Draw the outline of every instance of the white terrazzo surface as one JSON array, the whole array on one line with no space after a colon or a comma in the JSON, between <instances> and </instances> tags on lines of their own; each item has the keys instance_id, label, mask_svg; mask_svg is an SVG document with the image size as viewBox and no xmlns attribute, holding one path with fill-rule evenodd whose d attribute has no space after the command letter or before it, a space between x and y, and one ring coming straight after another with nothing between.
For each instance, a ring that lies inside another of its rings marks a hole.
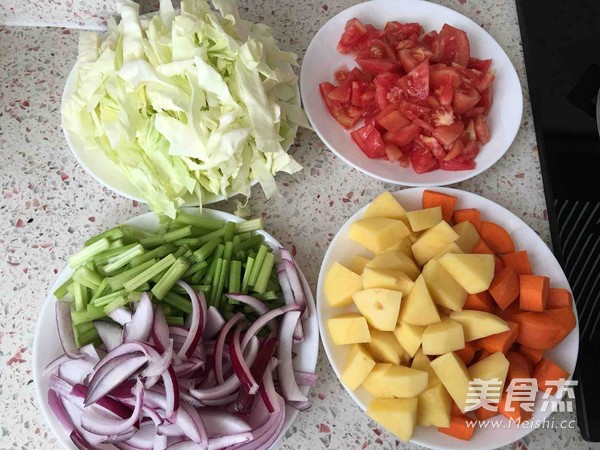
<instances>
[{"instance_id":1,"label":"white terrazzo surface","mask_svg":"<svg viewBox=\"0 0 600 450\"><path fill-rule=\"evenodd\" d=\"M55 449L55 441L37 409L31 377L31 350L36 320L47 290L69 256L87 237L146 211L146 207L106 191L80 168L68 150L60 128L60 98L64 82L76 56L77 31L57 28L25 28L0 26L0 267L0 449ZM279 176L281 196L266 203L258 187L250 204L253 215L264 215L270 233L297 252L297 259L314 289L320 264L329 241L346 219L384 189L395 189L353 170L329 152L312 132L302 130L292 151L305 168L298 176ZM362 414L342 388L322 351L318 366L320 384L311 392L312 409L300 414L280 445L280 449L374 449L417 448L403 445ZM521 130L509 151L493 168L469 181L455 186L493 199L522 218L548 242L549 236L537 151L529 103L526 99ZM242 16L272 25L284 48L297 52L301 56L317 29L335 14L356 2L350 1L243 0ZM99 0L33 0L0 4L0 24L29 23L66 24L75 27L100 24L112 11L112 3ZM528 99L522 52L515 8L513 0L444 0L439 2L469 16L490 32L508 54L515 65ZM588 448L577 430L537 430L509 449L573 449ZM216 204L217 209L233 210L233 204ZM560 414L569 420L573 414Z\"/></svg>"}]
</instances>

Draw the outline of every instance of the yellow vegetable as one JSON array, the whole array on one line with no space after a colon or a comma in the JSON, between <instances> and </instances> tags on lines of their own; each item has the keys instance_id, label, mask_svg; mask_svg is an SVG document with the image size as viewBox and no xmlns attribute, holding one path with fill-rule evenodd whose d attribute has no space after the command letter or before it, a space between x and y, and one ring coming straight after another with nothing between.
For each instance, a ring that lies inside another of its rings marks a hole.
<instances>
[{"instance_id":1,"label":"yellow vegetable","mask_svg":"<svg viewBox=\"0 0 600 450\"><path fill-rule=\"evenodd\" d=\"M417 418L417 409L418 401L415 397L411 399L376 399L371 402L367 409L367 415L372 419L377 422L400 439L405 442L409 441L413 433Z\"/></svg>"},{"instance_id":2,"label":"yellow vegetable","mask_svg":"<svg viewBox=\"0 0 600 450\"><path fill-rule=\"evenodd\" d=\"M468 342L495 334L501 333L508 330L509 328L508 324L502 319L494 314L482 311L472 310L464 310L462 311L452 312L449 317L463 326L465 341Z\"/></svg>"},{"instance_id":3,"label":"yellow vegetable","mask_svg":"<svg viewBox=\"0 0 600 450\"><path fill-rule=\"evenodd\" d=\"M416 232L428 229L436 225L443 220L442 215L441 206L437 206L432 208L427 208L408 212L407 215L412 231Z\"/></svg>"},{"instance_id":4,"label":"yellow vegetable","mask_svg":"<svg viewBox=\"0 0 600 450\"><path fill-rule=\"evenodd\" d=\"M349 266L349 269L359 275L361 274L365 266L370 260L367 258L363 256L358 255L354 257Z\"/></svg>"},{"instance_id":5,"label":"yellow vegetable","mask_svg":"<svg viewBox=\"0 0 600 450\"><path fill-rule=\"evenodd\" d=\"M447 247L458 238L458 234L456 234L450 225L443 220L436 225L424 232L412 246L412 252L418 264L423 265L441 251Z\"/></svg>"},{"instance_id":6,"label":"yellow vegetable","mask_svg":"<svg viewBox=\"0 0 600 450\"><path fill-rule=\"evenodd\" d=\"M362 284L361 277L337 262L335 262L327 273L324 284L324 288L325 296L331 306L337 307L346 306L352 304L352 294L362 289Z\"/></svg>"},{"instance_id":7,"label":"yellow vegetable","mask_svg":"<svg viewBox=\"0 0 600 450\"><path fill-rule=\"evenodd\" d=\"M469 388L470 376L464 363L455 353L451 352L438 357L430 362L431 366L454 401L463 413L467 410L467 395Z\"/></svg>"},{"instance_id":8,"label":"yellow vegetable","mask_svg":"<svg viewBox=\"0 0 600 450\"><path fill-rule=\"evenodd\" d=\"M361 276L362 278L362 284L365 289L376 288L382 288L399 291L405 296L413 290L414 282L405 273L392 269L376 269L368 267L365 267Z\"/></svg>"},{"instance_id":9,"label":"yellow vegetable","mask_svg":"<svg viewBox=\"0 0 600 450\"><path fill-rule=\"evenodd\" d=\"M360 312L366 319L370 326L378 330L389 331L394 331L398 317L402 296L402 292L387 289L377 288L373 288L355 292L353 295L354 302Z\"/></svg>"},{"instance_id":10,"label":"yellow vegetable","mask_svg":"<svg viewBox=\"0 0 600 450\"><path fill-rule=\"evenodd\" d=\"M373 202L369 206L363 215L363 218L382 218L401 219L406 216L406 211L394 197L390 192L385 191L375 198Z\"/></svg>"},{"instance_id":11,"label":"yellow vegetable","mask_svg":"<svg viewBox=\"0 0 600 450\"><path fill-rule=\"evenodd\" d=\"M328 329L333 340L336 345L340 345L370 342L371 338L369 328L366 319L358 313L349 313L345 314L339 315L328 320Z\"/></svg>"},{"instance_id":12,"label":"yellow vegetable","mask_svg":"<svg viewBox=\"0 0 600 450\"><path fill-rule=\"evenodd\" d=\"M418 398L418 402L417 425L425 426L444 427L449 427L450 423L452 404L452 399L445 388L442 384L438 384L422 393Z\"/></svg>"},{"instance_id":13,"label":"yellow vegetable","mask_svg":"<svg viewBox=\"0 0 600 450\"><path fill-rule=\"evenodd\" d=\"M427 390L441 383L440 380L431 366L429 358L423 353L422 349L419 349L415 355L412 362L411 367L415 369L427 372L429 376L428 379L428 385Z\"/></svg>"},{"instance_id":14,"label":"yellow vegetable","mask_svg":"<svg viewBox=\"0 0 600 450\"><path fill-rule=\"evenodd\" d=\"M437 305L456 311L461 311L466 301L468 294L462 287L436 259L432 259L425 264L422 274L424 278L432 298Z\"/></svg>"},{"instance_id":15,"label":"yellow vegetable","mask_svg":"<svg viewBox=\"0 0 600 450\"><path fill-rule=\"evenodd\" d=\"M462 325L450 319L444 319L441 322L427 326L424 331L422 337L422 345L423 353L427 355L440 355L465 348L465 343L463 329Z\"/></svg>"},{"instance_id":16,"label":"yellow vegetable","mask_svg":"<svg viewBox=\"0 0 600 450\"><path fill-rule=\"evenodd\" d=\"M426 327L411 324L404 322L399 322L394 331L394 335L401 346L408 354L412 358L414 357L421 345L422 339L422 334L425 328Z\"/></svg>"},{"instance_id":17,"label":"yellow vegetable","mask_svg":"<svg viewBox=\"0 0 600 450\"><path fill-rule=\"evenodd\" d=\"M470 294L474 294L482 292L488 289L494 276L494 270L495 264L493 255L487 254L446 254L438 260L459 284Z\"/></svg>"},{"instance_id":18,"label":"yellow vegetable","mask_svg":"<svg viewBox=\"0 0 600 450\"><path fill-rule=\"evenodd\" d=\"M487 381L494 380L498 380L498 383L490 384L489 387L495 390L492 392L487 392L486 399L492 403L498 403L502 395L509 367L509 361L502 352L497 352L472 365L468 369L470 377L474 380L479 379Z\"/></svg>"},{"instance_id":19,"label":"yellow vegetable","mask_svg":"<svg viewBox=\"0 0 600 450\"><path fill-rule=\"evenodd\" d=\"M470 253L480 240L480 236L475 227L470 221L464 221L454 225L453 229L460 237L456 240L456 244L461 248L462 252L466 253Z\"/></svg>"},{"instance_id":20,"label":"yellow vegetable","mask_svg":"<svg viewBox=\"0 0 600 450\"><path fill-rule=\"evenodd\" d=\"M400 364L404 353L404 350L391 332L383 331L372 329L371 332L371 340L369 343L369 349L372 356L377 362Z\"/></svg>"},{"instance_id":21,"label":"yellow vegetable","mask_svg":"<svg viewBox=\"0 0 600 450\"><path fill-rule=\"evenodd\" d=\"M412 290L403 300L401 305L399 317L400 321L415 325L424 326L434 323L440 322L441 318L434 302L430 295L422 274L418 277Z\"/></svg>"},{"instance_id":22,"label":"yellow vegetable","mask_svg":"<svg viewBox=\"0 0 600 450\"><path fill-rule=\"evenodd\" d=\"M409 235L411 230L400 220L385 218L367 218L356 221L350 226L349 237L360 244L367 249L374 253L381 253L397 243L401 239Z\"/></svg>"},{"instance_id":23,"label":"yellow vegetable","mask_svg":"<svg viewBox=\"0 0 600 450\"><path fill-rule=\"evenodd\" d=\"M376 364L364 344L353 344L349 352L343 369L341 375L341 380L349 389L353 390L359 387L363 382Z\"/></svg>"}]
</instances>

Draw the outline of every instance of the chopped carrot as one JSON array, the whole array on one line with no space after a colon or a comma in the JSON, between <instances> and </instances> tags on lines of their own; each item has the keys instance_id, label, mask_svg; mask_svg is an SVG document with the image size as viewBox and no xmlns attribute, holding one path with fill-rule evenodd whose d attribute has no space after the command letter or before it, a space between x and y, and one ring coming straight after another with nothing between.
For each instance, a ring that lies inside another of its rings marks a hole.
<instances>
[{"instance_id":1,"label":"chopped carrot","mask_svg":"<svg viewBox=\"0 0 600 450\"><path fill-rule=\"evenodd\" d=\"M472 250L471 252L475 254L494 254L494 252L486 243L483 239L480 239L476 245Z\"/></svg>"},{"instance_id":2,"label":"chopped carrot","mask_svg":"<svg viewBox=\"0 0 600 450\"><path fill-rule=\"evenodd\" d=\"M557 387L554 383L548 384L548 381L554 381L554 382L567 380L570 374L548 358L543 358L534 368L532 376L537 379L538 385L538 390L544 392L549 389L551 394L555 394L557 391Z\"/></svg>"},{"instance_id":3,"label":"chopped carrot","mask_svg":"<svg viewBox=\"0 0 600 450\"><path fill-rule=\"evenodd\" d=\"M494 313L501 318L506 321L514 321L514 317L518 314L524 313L519 307L519 302L515 301L510 304L504 311L498 307L497 311Z\"/></svg>"},{"instance_id":4,"label":"chopped carrot","mask_svg":"<svg viewBox=\"0 0 600 450\"><path fill-rule=\"evenodd\" d=\"M519 278L513 269L507 266L495 275L488 290L492 297L501 309L504 310L519 296Z\"/></svg>"},{"instance_id":5,"label":"chopped carrot","mask_svg":"<svg viewBox=\"0 0 600 450\"><path fill-rule=\"evenodd\" d=\"M478 348L473 342L466 342L464 349L456 350L455 353L459 358L463 360L466 366L472 361Z\"/></svg>"},{"instance_id":6,"label":"chopped carrot","mask_svg":"<svg viewBox=\"0 0 600 450\"><path fill-rule=\"evenodd\" d=\"M474 413L477 419L481 421L494 417L500 414L498 410L494 410L490 411L491 410L480 407L474 411ZM497 405L493 405L490 406L495 406L497 409Z\"/></svg>"},{"instance_id":7,"label":"chopped carrot","mask_svg":"<svg viewBox=\"0 0 600 450\"><path fill-rule=\"evenodd\" d=\"M544 350L536 349L522 345L516 350L522 355L529 361L534 365L540 362L543 356Z\"/></svg>"},{"instance_id":8,"label":"chopped carrot","mask_svg":"<svg viewBox=\"0 0 600 450\"><path fill-rule=\"evenodd\" d=\"M531 362L527 360L525 356L515 351L508 351L505 355L509 362L509 366L506 385L508 385L512 380L517 379L527 379L531 377Z\"/></svg>"},{"instance_id":9,"label":"chopped carrot","mask_svg":"<svg viewBox=\"0 0 600 450\"><path fill-rule=\"evenodd\" d=\"M548 295L546 307L548 309L555 309L559 308L566 307L572 308L572 296L570 292L566 289L560 288L548 288Z\"/></svg>"},{"instance_id":10,"label":"chopped carrot","mask_svg":"<svg viewBox=\"0 0 600 450\"><path fill-rule=\"evenodd\" d=\"M501 259L501 258L496 255L494 255L494 260L495 264L494 269L494 275L495 275L502 270L505 266L505 265Z\"/></svg>"},{"instance_id":11,"label":"chopped carrot","mask_svg":"<svg viewBox=\"0 0 600 450\"><path fill-rule=\"evenodd\" d=\"M459 223L464 221L468 221L472 223L478 232L479 232L481 224L480 214L479 210L472 208L467 209L463 209L455 210L453 214L453 219L455 223Z\"/></svg>"},{"instance_id":12,"label":"chopped carrot","mask_svg":"<svg viewBox=\"0 0 600 450\"><path fill-rule=\"evenodd\" d=\"M533 416L532 412L525 411L521 405L521 402L515 400L508 404L507 392L504 393L499 403L499 412L504 416L516 422L520 423L529 420ZM511 411L507 410L509 406L515 410Z\"/></svg>"},{"instance_id":13,"label":"chopped carrot","mask_svg":"<svg viewBox=\"0 0 600 450\"><path fill-rule=\"evenodd\" d=\"M501 255L501 259L505 265L510 267L519 275L531 275L532 271L527 250L517 251L518 252L509 253Z\"/></svg>"},{"instance_id":14,"label":"chopped carrot","mask_svg":"<svg viewBox=\"0 0 600 450\"><path fill-rule=\"evenodd\" d=\"M493 311L493 301L491 296L488 291L484 291L476 294L469 294L465 303L463 306L463 309L472 310L477 310L492 313Z\"/></svg>"},{"instance_id":15,"label":"chopped carrot","mask_svg":"<svg viewBox=\"0 0 600 450\"><path fill-rule=\"evenodd\" d=\"M548 296L549 278L544 276L534 275L519 275L520 289L520 309L527 311L541 312L545 310Z\"/></svg>"},{"instance_id":16,"label":"chopped carrot","mask_svg":"<svg viewBox=\"0 0 600 450\"><path fill-rule=\"evenodd\" d=\"M453 212L456 205L457 199L455 196L450 195L428 190L424 190L422 198L422 203L423 209L441 206L443 219L447 222L451 221Z\"/></svg>"},{"instance_id":17,"label":"chopped carrot","mask_svg":"<svg viewBox=\"0 0 600 450\"><path fill-rule=\"evenodd\" d=\"M476 341L479 347L493 353L499 352L506 353L511 347L516 340L518 333L518 324L514 322L508 321L507 324L511 327L507 331L482 338Z\"/></svg>"},{"instance_id":18,"label":"chopped carrot","mask_svg":"<svg viewBox=\"0 0 600 450\"><path fill-rule=\"evenodd\" d=\"M492 353L487 350L483 349L477 351L475 357L471 363L471 365L472 365L488 357L489 355L490 357Z\"/></svg>"},{"instance_id":19,"label":"chopped carrot","mask_svg":"<svg viewBox=\"0 0 600 450\"><path fill-rule=\"evenodd\" d=\"M517 339L517 343L539 350L545 350L554 348L562 341L563 337L561 331L562 327L556 321L553 317L545 313L539 312L524 312L514 316L513 321L519 324L519 331Z\"/></svg>"},{"instance_id":20,"label":"chopped carrot","mask_svg":"<svg viewBox=\"0 0 600 450\"><path fill-rule=\"evenodd\" d=\"M461 416L452 416L450 426L446 428L439 427L437 431L462 440L469 441L472 437L475 430L474 420L466 416L461 414ZM468 424L469 421L472 424Z\"/></svg>"},{"instance_id":21,"label":"chopped carrot","mask_svg":"<svg viewBox=\"0 0 600 450\"><path fill-rule=\"evenodd\" d=\"M514 243L509 233L501 226L495 223L487 221L482 221L480 234L482 238L495 253L500 254L511 253L515 251Z\"/></svg>"},{"instance_id":22,"label":"chopped carrot","mask_svg":"<svg viewBox=\"0 0 600 450\"><path fill-rule=\"evenodd\" d=\"M560 332L558 338L559 342L568 336L571 331L575 328L576 324L576 318L574 313L572 307L562 307L564 308L559 308L545 311L545 314L553 318L560 327Z\"/></svg>"},{"instance_id":23,"label":"chopped carrot","mask_svg":"<svg viewBox=\"0 0 600 450\"><path fill-rule=\"evenodd\" d=\"M451 415L454 416L461 416L462 414L462 412L456 403L453 400L452 404Z\"/></svg>"}]
</instances>

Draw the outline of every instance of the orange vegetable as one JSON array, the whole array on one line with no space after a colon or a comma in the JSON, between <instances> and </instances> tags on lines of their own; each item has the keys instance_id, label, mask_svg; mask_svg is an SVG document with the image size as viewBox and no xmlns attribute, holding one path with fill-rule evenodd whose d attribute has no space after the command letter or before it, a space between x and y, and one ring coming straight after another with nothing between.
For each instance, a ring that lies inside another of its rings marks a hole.
<instances>
[{"instance_id":1,"label":"orange vegetable","mask_svg":"<svg viewBox=\"0 0 600 450\"><path fill-rule=\"evenodd\" d=\"M438 431L461 440L469 441L472 437L475 430L475 421L467 416L462 415L460 416L452 416L451 419L450 427L444 428L438 428ZM468 424L469 421L471 425Z\"/></svg>"},{"instance_id":2,"label":"orange vegetable","mask_svg":"<svg viewBox=\"0 0 600 450\"><path fill-rule=\"evenodd\" d=\"M456 350L455 353L459 358L463 360L466 366L472 361L478 348L477 348L473 342L466 342L464 349Z\"/></svg>"},{"instance_id":3,"label":"orange vegetable","mask_svg":"<svg viewBox=\"0 0 600 450\"><path fill-rule=\"evenodd\" d=\"M509 368L507 376L507 380L505 385L508 386L513 379L526 379L531 377L531 363L527 360L525 356L515 351L508 351L505 356L509 362Z\"/></svg>"},{"instance_id":4,"label":"orange vegetable","mask_svg":"<svg viewBox=\"0 0 600 450\"><path fill-rule=\"evenodd\" d=\"M472 223L478 232L479 232L481 224L480 214L479 210L472 208L468 208L470 209L465 209L455 210L453 214L453 219L455 223L459 223L464 221L468 221Z\"/></svg>"},{"instance_id":5,"label":"orange vegetable","mask_svg":"<svg viewBox=\"0 0 600 450\"><path fill-rule=\"evenodd\" d=\"M469 294L465 303L462 309L472 310L476 310L483 311L491 313L493 312L493 301L488 291L484 291L476 294Z\"/></svg>"},{"instance_id":6,"label":"orange vegetable","mask_svg":"<svg viewBox=\"0 0 600 450\"><path fill-rule=\"evenodd\" d=\"M576 325L576 318L574 313L571 307L564 307L545 311L547 312L544 313L554 319L556 323L560 326L560 332L558 338L560 343L564 339L574 329Z\"/></svg>"},{"instance_id":7,"label":"orange vegetable","mask_svg":"<svg viewBox=\"0 0 600 450\"><path fill-rule=\"evenodd\" d=\"M476 341L479 347L492 353L500 352L505 353L509 350L515 341L518 335L518 324L514 322L508 321L507 324L509 325L510 329L504 332L488 336L480 339Z\"/></svg>"},{"instance_id":8,"label":"orange vegetable","mask_svg":"<svg viewBox=\"0 0 600 450\"><path fill-rule=\"evenodd\" d=\"M501 259L501 258L496 255L494 255L494 260L495 264L494 269L494 275L495 275L502 270L505 266L505 265Z\"/></svg>"},{"instance_id":9,"label":"orange vegetable","mask_svg":"<svg viewBox=\"0 0 600 450\"><path fill-rule=\"evenodd\" d=\"M487 221L482 221L480 234L482 238L494 252L500 254L511 253L515 251L514 243L509 233L499 225L495 223Z\"/></svg>"},{"instance_id":10,"label":"orange vegetable","mask_svg":"<svg viewBox=\"0 0 600 450\"><path fill-rule=\"evenodd\" d=\"M506 321L514 321L514 317L518 314L524 313L519 307L519 302L515 301L510 304L504 311L498 307L495 314L501 318Z\"/></svg>"},{"instance_id":11,"label":"orange vegetable","mask_svg":"<svg viewBox=\"0 0 600 450\"><path fill-rule=\"evenodd\" d=\"M530 263L527 250L517 251L518 252L509 253L501 255L501 259L505 265L510 267L519 275L531 275L532 271Z\"/></svg>"},{"instance_id":12,"label":"orange vegetable","mask_svg":"<svg viewBox=\"0 0 600 450\"><path fill-rule=\"evenodd\" d=\"M456 205L457 199L455 196L450 195L428 190L424 190L422 198L422 205L424 209L439 206L441 207L443 219L448 222L451 221L453 212Z\"/></svg>"},{"instance_id":13,"label":"orange vegetable","mask_svg":"<svg viewBox=\"0 0 600 450\"><path fill-rule=\"evenodd\" d=\"M500 414L498 410L492 411L480 407L474 411L474 413L477 419L481 421L494 417ZM496 405L489 405L492 406L498 406Z\"/></svg>"},{"instance_id":14,"label":"orange vegetable","mask_svg":"<svg viewBox=\"0 0 600 450\"><path fill-rule=\"evenodd\" d=\"M548 388L553 395L557 392L557 386L547 384L548 381L554 381L567 380L570 374L567 372L551 360L546 358L543 358L534 368L532 376L537 379L538 385L538 390L545 392Z\"/></svg>"},{"instance_id":15,"label":"orange vegetable","mask_svg":"<svg viewBox=\"0 0 600 450\"><path fill-rule=\"evenodd\" d=\"M492 354L492 353L487 350L483 349L482 349L478 351L477 350L475 357L471 363L471 365L472 365L486 358Z\"/></svg>"},{"instance_id":16,"label":"orange vegetable","mask_svg":"<svg viewBox=\"0 0 600 450\"><path fill-rule=\"evenodd\" d=\"M519 296L519 278L515 272L511 267L505 267L495 275L488 290L492 297L501 309L504 310Z\"/></svg>"},{"instance_id":17,"label":"orange vegetable","mask_svg":"<svg viewBox=\"0 0 600 450\"><path fill-rule=\"evenodd\" d=\"M457 404L453 401L452 404L451 415L454 416L460 416L463 414Z\"/></svg>"},{"instance_id":18,"label":"orange vegetable","mask_svg":"<svg viewBox=\"0 0 600 450\"><path fill-rule=\"evenodd\" d=\"M541 312L545 310L547 301L549 284L549 278L544 276L534 275L519 275L520 289L520 309L527 311Z\"/></svg>"},{"instance_id":19,"label":"orange vegetable","mask_svg":"<svg viewBox=\"0 0 600 450\"><path fill-rule=\"evenodd\" d=\"M548 309L555 309L559 308L566 307L572 308L572 301L573 301L571 293L567 289L559 288L548 288L548 295L546 307Z\"/></svg>"},{"instance_id":20,"label":"orange vegetable","mask_svg":"<svg viewBox=\"0 0 600 450\"><path fill-rule=\"evenodd\" d=\"M472 253L477 254L494 254L494 251L487 245L483 239L480 239L476 245L472 250Z\"/></svg>"},{"instance_id":21,"label":"orange vegetable","mask_svg":"<svg viewBox=\"0 0 600 450\"><path fill-rule=\"evenodd\" d=\"M521 345L517 351L527 359L531 364L535 365L540 362L543 356L544 350L534 349L533 348Z\"/></svg>"},{"instance_id":22,"label":"orange vegetable","mask_svg":"<svg viewBox=\"0 0 600 450\"><path fill-rule=\"evenodd\" d=\"M514 316L513 321L519 324L519 330L517 340L518 343L535 349L542 350L552 349L562 341L563 337L561 331L562 327L556 321L553 317L545 313L537 312L524 312Z\"/></svg>"},{"instance_id":23,"label":"orange vegetable","mask_svg":"<svg viewBox=\"0 0 600 450\"><path fill-rule=\"evenodd\" d=\"M505 391L500 401L498 411L504 416L516 422L521 423L528 420L533 416L532 412L526 411L521 407L521 402L517 401L512 401L510 405L507 404L507 394ZM513 411L508 411L506 407L512 407Z\"/></svg>"}]
</instances>

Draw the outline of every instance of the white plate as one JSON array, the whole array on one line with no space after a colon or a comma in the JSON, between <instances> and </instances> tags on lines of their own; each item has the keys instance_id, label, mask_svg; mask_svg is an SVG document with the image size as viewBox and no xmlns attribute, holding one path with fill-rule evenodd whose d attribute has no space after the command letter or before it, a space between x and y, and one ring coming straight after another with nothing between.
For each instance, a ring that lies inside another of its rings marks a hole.
<instances>
[{"instance_id":1,"label":"white plate","mask_svg":"<svg viewBox=\"0 0 600 450\"><path fill-rule=\"evenodd\" d=\"M56 328L55 311L55 306L56 299L52 293L71 276L72 272L71 268L67 266L62 271L50 290L39 316L34 338L33 351L33 378L39 406L46 422L64 449L77 450L47 404L48 377L42 376L44 368L52 361L63 353ZM304 320L303 325L305 333L305 339L302 343L294 345L294 350L297 356L294 360L294 369L301 371L315 373L319 344L318 324L316 315L312 314L308 319ZM129 220L124 223L151 231L158 227L158 218L152 213L147 213ZM204 208L202 215L207 217L229 221L240 222L244 220L224 212ZM287 406L284 426L280 435L280 440L297 415L299 410ZM265 237L265 242L274 249L274 254L278 256L278 250L281 246L277 240L264 231L257 231ZM308 295L308 301L314 304L312 293L303 273L299 271L304 288ZM306 386L301 387L302 393L307 394L310 388ZM186 210L194 214L197 208ZM103 446L103 448L115 448L111 446Z\"/></svg>"},{"instance_id":2,"label":"white plate","mask_svg":"<svg viewBox=\"0 0 600 450\"><path fill-rule=\"evenodd\" d=\"M498 43L484 30L470 19L446 7L420 0L376 0L358 4L343 11L328 21L317 33L308 47L303 61L300 80L302 98L306 113L314 130L328 147L345 162L368 175L386 182L407 186L438 186L460 182L475 176L489 168L504 155L515 138L521 122L523 103L520 81L510 60ZM403 168L396 163L368 158L351 139L350 134L329 113L320 95L318 83L333 80L334 71L342 66L353 67L357 65L351 56L339 53L336 48L347 21L354 17L382 29L387 21L418 22L422 24L426 32L433 30L439 31L445 22L465 31L469 38L472 56L484 59L492 58L496 76L493 87L494 102L487 120L491 131L491 140L482 149L476 160L476 169L456 172L439 170L419 175L411 167Z\"/></svg>"},{"instance_id":3,"label":"white plate","mask_svg":"<svg viewBox=\"0 0 600 450\"><path fill-rule=\"evenodd\" d=\"M496 203L474 194L450 188L435 188L438 191L458 197L457 209L466 208L476 208L480 210L483 219L494 221L503 227L511 234L517 249L527 249L534 273L548 275L551 279L551 287L570 288L562 269L551 251L536 233L525 223L511 212ZM348 237L348 232L352 223L360 219L368 206L365 206L351 217L338 232L332 241L326 254L320 272L317 290L317 308L322 341L329 360L339 379L348 351L348 346L336 346L333 342L326 325L329 318L345 312L358 311L353 305L345 308L332 308L326 300L323 289L325 276L335 261L347 266L355 255L370 256L368 251ZM434 449L464 449L475 450L494 449L512 443L531 432L533 428L516 428L513 423L511 428L503 429L477 429L471 441L461 441L438 432L432 427L417 427L410 442ZM576 365L579 343L579 328L578 323L576 327L561 344L551 351L544 354L572 374ZM420 209L423 189L414 188L395 192L394 197L408 210ZM345 388L362 410L365 410L372 397L363 387L353 391ZM550 409L546 412L540 411L542 393L538 393L533 421L542 421L550 415ZM508 420L499 416L494 419L501 420L506 425Z\"/></svg>"}]
</instances>

